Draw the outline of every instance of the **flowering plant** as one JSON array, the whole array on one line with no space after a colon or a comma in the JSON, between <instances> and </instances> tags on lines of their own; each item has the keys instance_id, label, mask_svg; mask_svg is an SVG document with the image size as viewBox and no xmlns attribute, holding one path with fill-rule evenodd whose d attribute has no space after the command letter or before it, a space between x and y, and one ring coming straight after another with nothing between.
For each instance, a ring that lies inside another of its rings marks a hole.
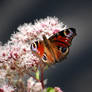
<instances>
[{"instance_id":1,"label":"flowering plant","mask_svg":"<svg viewBox=\"0 0 92 92\"><path fill-rule=\"evenodd\" d=\"M53 88L51 87L45 88L45 82L44 84L43 74L46 69L47 65L42 63L39 58L35 55L34 55L30 49L30 45L37 40L43 40L42 37L42 35L46 35L47 38L56 33L62 30L67 28L67 26L63 24L63 23L58 20L58 18L54 17L47 17L47 18L39 20L40 21L36 20L36 23L35 21L34 25L30 23L25 23L25 24L18 27L18 32L12 34L10 40L5 44L3 46L1 42L0 45L0 92L62 92L62 90L58 87Z\"/></svg>"}]
</instances>

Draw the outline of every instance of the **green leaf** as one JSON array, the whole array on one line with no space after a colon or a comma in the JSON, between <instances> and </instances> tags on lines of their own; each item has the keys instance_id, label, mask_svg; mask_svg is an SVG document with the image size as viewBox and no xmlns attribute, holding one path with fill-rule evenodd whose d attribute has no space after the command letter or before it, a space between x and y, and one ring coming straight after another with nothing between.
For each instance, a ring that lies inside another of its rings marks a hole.
<instances>
[{"instance_id":1,"label":"green leaf","mask_svg":"<svg viewBox=\"0 0 92 92\"><path fill-rule=\"evenodd\" d=\"M55 89L51 87L48 87L47 90L47 92L55 92Z\"/></svg>"},{"instance_id":2,"label":"green leaf","mask_svg":"<svg viewBox=\"0 0 92 92\"><path fill-rule=\"evenodd\" d=\"M36 79L38 79L39 81L40 77L40 72L41 71L37 70L36 75Z\"/></svg>"}]
</instances>

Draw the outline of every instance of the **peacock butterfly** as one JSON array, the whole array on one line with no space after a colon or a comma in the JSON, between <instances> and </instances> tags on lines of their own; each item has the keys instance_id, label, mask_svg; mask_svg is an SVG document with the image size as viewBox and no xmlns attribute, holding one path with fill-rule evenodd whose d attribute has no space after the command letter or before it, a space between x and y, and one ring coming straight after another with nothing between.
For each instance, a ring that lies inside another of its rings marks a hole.
<instances>
[{"instance_id":1,"label":"peacock butterfly","mask_svg":"<svg viewBox=\"0 0 92 92\"><path fill-rule=\"evenodd\" d=\"M70 28L63 30L53 35L49 38L47 39L45 35L43 35L43 40L39 41L37 41L31 44L31 48L32 52L34 52L44 63L49 64L53 64L57 62L61 61L68 55L72 40L76 35L76 30L73 28Z\"/></svg>"}]
</instances>

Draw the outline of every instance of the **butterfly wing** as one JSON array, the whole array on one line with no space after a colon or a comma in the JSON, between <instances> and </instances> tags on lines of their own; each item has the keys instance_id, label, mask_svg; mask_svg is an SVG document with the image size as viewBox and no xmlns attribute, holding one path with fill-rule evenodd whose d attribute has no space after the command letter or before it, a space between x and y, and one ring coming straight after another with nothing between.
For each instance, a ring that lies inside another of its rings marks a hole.
<instances>
[{"instance_id":1,"label":"butterfly wing","mask_svg":"<svg viewBox=\"0 0 92 92\"><path fill-rule=\"evenodd\" d=\"M62 60L68 55L69 51L69 47L71 46L72 40L75 36L76 34L76 32L74 28L70 28L63 30L55 34L49 38L50 42L52 43L52 47L55 59L56 59L55 62L57 61L57 62Z\"/></svg>"},{"instance_id":2,"label":"butterfly wing","mask_svg":"<svg viewBox=\"0 0 92 92\"><path fill-rule=\"evenodd\" d=\"M37 56L42 57L44 53L44 46L43 41L37 41L33 43L32 42L30 49L31 47L32 52L34 52Z\"/></svg>"},{"instance_id":3,"label":"butterfly wing","mask_svg":"<svg viewBox=\"0 0 92 92\"><path fill-rule=\"evenodd\" d=\"M37 54L35 55L38 55L42 60L44 62L48 64L52 64L57 62L65 58L67 55L69 51L69 48L71 44L73 38L76 34L75 29L74 28L71 28L63 30L62 31L55 34L48 39L47 39L45 35L43 35L43 41L36 41L36 42L31 44L31 50Z\"/></svg>"},{"instance_id":4,"label":"butterfly wing","mask_svg":"<svg viewBox=\"0 0 92 92\"><path fill-rule=\"evenodd\" d=\"M64 30L63 30L55 34L49 38L50 41L62 46L63 47L70 47L73 37L74 38L76 34L76 30L73 28L69 28Z\"/></svg>"},{"instance_id":5,"label":"butterfly wing","mask_svg":"<svg viewBox=\"0 0 92 92\"><path fill-rule=\"evenodd\" d=\"M31 44L31 48L32 52L36 54L44 63L50 64L54 62L55 61L54 56L52 49L52 43L49 42L51 41L47 39L45 35L43 37L43 41L37 41Z\"/></svg>"}]
</instances>

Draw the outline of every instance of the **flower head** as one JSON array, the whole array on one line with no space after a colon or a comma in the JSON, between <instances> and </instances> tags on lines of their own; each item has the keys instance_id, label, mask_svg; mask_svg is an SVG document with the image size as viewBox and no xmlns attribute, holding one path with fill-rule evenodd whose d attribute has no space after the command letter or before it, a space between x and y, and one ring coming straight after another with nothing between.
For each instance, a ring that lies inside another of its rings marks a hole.
<instances>
[{"instance_id":1,"label":"flower head","mask_svg":"<svg viewBox=\"0 0 92 92\"><path fill-rule=\"evenodd\" d=\"M63 24L63 23L58 20L59 19L55 17L51 18L53 17L48 17L44 19L36 20L37 21L33 24L29 23L30 24L26 23L25 24L18 27L18 32L14 33L10 38L10 39L7 43L3 45L0 42L0 79L4 79L4 80L8 79L10 83L15 85L15 88L16 86L16 81L20 79L22 76L22 78L26 76L24 75L27 74L30 76L30 72L35 72L38 68L39 70L39 63L41 62L39 58L35 55L31 53L33 52L30 50L30 45L34 42L38 40L43 40L42 37L44 34L48 38L52 35L62 30L67 28L67 26ZM37 83L35 86L35 88L41 85L39 84L41 83ZM2 82L1 83L2 85ZM15 83L12 83L13 82Z\"/></svg>"},{"instance_id":2,"label":"flower head","mask_svg":"<svg viewBox=\"0 0 92 92\"><path fill-rule=\"evenodd\" d=\"M28 92L42 92L43 89L42 88L41 82L38 82L31 77L30 77L27 82L27 85L28 89L27 87Z\"/></svg>"},{"instance_id":3,"label":"flower head","mask_svg":"<svg viewBox=\"0 0 92 92\"><path fill-rule=\"evenodd\" d=\"M12 86L4 85L0 88L0 92L14 92L14 88Z\"/></svg>"},{"instance_id":4,"label":"flower head","mask_svg":"<svg viewBox=\"0 0 92 92\"><path fill-rule=\"evenodd\" d=\"M56 92L64 92L58 87L56 87L54 88Z\"/></svg>"},{"instance_id":5,"label":"flower head","mask_svg":"<svg viewBox=\"0 0 92 92\"><path fill-rule=\"evenodd\" d=\"M30 66L31 66L39 62L40 62L39 58L38 58L33 54L32 53L30 49L30 44L37 40L43 40L42 37L44 35L46 35L47 38L56 33L62 30L67 28L67 26L63 24L63 23L58 20L58 18L54 17L55 18L49 17L48 17L44 19L40 19L39 22L37 19L36 21L33 26L30 22L29 24L25 23L25 24L18 27L18 32L17 32L13 34L12 35L10 39L11 39L11 40L7 42L3 47L1 44L0 49L0 61L3 62L3 61L9 63L11 63L15 61L19 61L17 62L21 65L19 66L25 66L23 65Z\"/></svg>"}]
</instances>

